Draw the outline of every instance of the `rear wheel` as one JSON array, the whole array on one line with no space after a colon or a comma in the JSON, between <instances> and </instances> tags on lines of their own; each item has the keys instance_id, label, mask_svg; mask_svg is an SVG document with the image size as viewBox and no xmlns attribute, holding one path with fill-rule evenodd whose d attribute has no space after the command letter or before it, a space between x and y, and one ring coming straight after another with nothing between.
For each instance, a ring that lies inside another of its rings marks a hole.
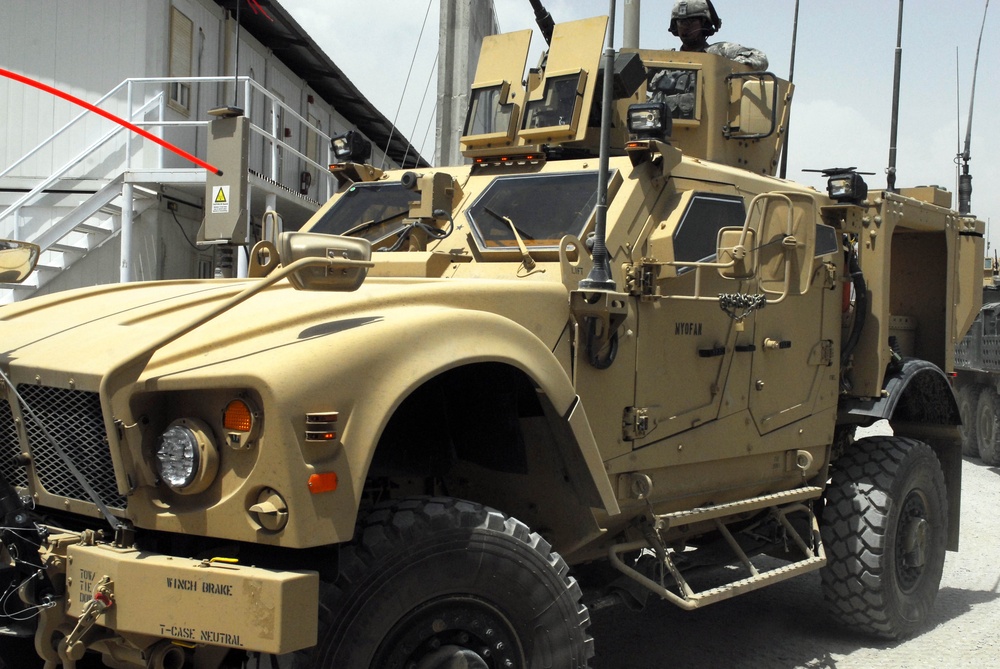
<instances>
[{"instance_id":1,"label":"rear wheel","mask_svg":"<svg viewBox=\"0 0 1000 669\"><path fill-rule=\"evenodd\" d=\"M595 650L587 631L589 612L580 602L581 591L562 558L538 535L530 532L523 523L481 505L449 498L409 499L376 509L365 521L357 540L341 551L340 577L321 592L319 644L296 658L296 668L440 669L465 666L473 669L586 668Z\"/></svg>"},{"instance_id":2,"label":"rear wheel","mask_svg":"<svg viewBox=\"0 0 1000 669\"><path fill-rule=\"evenodd\" d=\"M959 387L956 393L958 406L962 423L960 430L962 442L962 455L979 458L979 449L976 425L977 421L977 404L980 387L972 383Z\"/></svg>"},{"instance_id":3,"label":"rear wheel","mask_svg":"<svg viewBox=\"0 0 1000 669\"><path fill-rule=\"evenodd\" d=\"M1000 396L991 388L983 388L978 400L976 418L976 427L979 455L984 463L995 466L1000 464Z\"/></svg>"},{"instance_id":4,"label":"rear wheel","mask_svg":"<svg viewBox=\"0 0 1000 669\"><path fill-rule=\"evenodd\" d=\"M947 535L947 501L943 474L936 455L928 445L911 439L889 436L860 440L834 464L823 512L822 539L827 551L828 562L821 572L824 595L832 614L848 625L882 637L896 639L909 636L926 623L938 591L944 563Z\"/></svg>"}]
</instances>

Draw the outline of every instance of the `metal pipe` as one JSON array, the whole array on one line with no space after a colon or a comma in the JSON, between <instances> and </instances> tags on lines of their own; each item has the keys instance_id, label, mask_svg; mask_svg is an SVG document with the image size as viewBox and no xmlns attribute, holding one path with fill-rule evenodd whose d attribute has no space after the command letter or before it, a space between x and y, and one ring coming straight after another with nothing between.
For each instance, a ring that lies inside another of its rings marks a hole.
<instances>
[{"instance_id":1,"label":"metal pipe","mask_svg":"<svg viewBox=\"0 0 1000 669\"><path fill-rule=\"evenodd\" d=\"M131 262L132 254L133 210L133 186L129 181L122 185L122 202L121 238L120 243L121 247L120 282L127 283L133 281Z\"/></svg>"},{"instance_id":2,"label":"metal pipe","mask_svg":"<svg viewBox=\"0 0 1000 669\"><path fill-rule=\"evenodd\" d=\"M630 49L638 49L640 41L640 18L641 0L625 0L624 6L623 23L623 48Z\"/></svg>"}]
</instances>

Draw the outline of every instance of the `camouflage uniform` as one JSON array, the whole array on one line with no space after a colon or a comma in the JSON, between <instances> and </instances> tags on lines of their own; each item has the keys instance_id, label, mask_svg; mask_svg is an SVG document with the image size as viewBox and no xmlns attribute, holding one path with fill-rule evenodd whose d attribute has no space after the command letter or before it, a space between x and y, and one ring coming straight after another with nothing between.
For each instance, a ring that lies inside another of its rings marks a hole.
<instances>
[{"instance_id":1,"label":"camouflage uniform","mask_svg":"<svg viewBox=\"0 0 1000 669\"><path fill-rule=\"evenodd\" d=\"M696 73L690 70L663 69L654 74L648 85L648 97L650 101L657 102L661 101L666 102L674 118L693 118L695 102ZM731 42L720 42L708 46L705 52L724 57L749 66L754 70L765 70L768 65L768 59L762 51Z\"/></svg>"},{"instance_id":2,"label":"camouflage uniform","mask_svg":"<svg viewBox=\"0 0 1000 669\"><path fill-rule=\"evenodd\" d=\"M756 71L766 70L768 66L768 60L766 56L762 51L731 42L719 42L709 46L705 52L725 57L736 62L746 64Z\"/></svg>"},{"instance_id":3,"label":"camouflage uniform","mask_svg":"<svg viewBox=\"0 0 1000 669\"><path fill-rule=\"evenodd\" d=\"M672 35L680 37L685 46L681 50L708 52L748 66L755 71L767 70L768 62L766 55L761 51L730 42L724 42L708 45L706 39L716 33L722 26L722 21L710 0L676 0L672 9L669 31ZM648 85L648 98L653 102L666 101L674 118L693 118L696 92L696 74L690 70L664 69L654 74ZM700 18L700 27L691 33L690 22ZM679 22L687 22L684 28Z\"/></svg>"}]
</instances>

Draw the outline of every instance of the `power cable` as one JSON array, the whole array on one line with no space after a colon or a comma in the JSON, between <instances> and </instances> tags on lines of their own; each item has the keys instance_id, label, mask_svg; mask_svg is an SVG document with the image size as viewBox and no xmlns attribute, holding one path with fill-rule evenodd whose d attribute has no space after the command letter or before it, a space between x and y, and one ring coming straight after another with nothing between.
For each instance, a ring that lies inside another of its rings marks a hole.
<instances>
[{"instance_id":1,"label":"power cable","mask_svg":"<svg viewBox=\"0 0 1000 669\"><path fill-rule=\"evenodd\" d=\"M428 0L428 4L423 23L418 38L407 76L400 98L387 142L383 154L380 169L385 168L385 161L395 132L396 126L405 95L416 58L430 11L433 4L434 0ZM406 167L402 163L399 167Z\"/></svg>"}]
</instances>

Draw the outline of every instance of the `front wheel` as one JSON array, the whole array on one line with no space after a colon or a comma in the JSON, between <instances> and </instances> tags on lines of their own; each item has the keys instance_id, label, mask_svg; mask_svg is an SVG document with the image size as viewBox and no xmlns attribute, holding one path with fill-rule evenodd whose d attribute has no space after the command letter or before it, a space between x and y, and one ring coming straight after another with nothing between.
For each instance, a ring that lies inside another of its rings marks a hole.
<instances>
[{"instance_id":1,"label":"front wheel","mask_svg":"<svg viewBox=\"0 0 1000 669\"><path fill-rule=\"evenodd\" d=\"M459 666L474 669L586 668L595 651L588 632L589 612L580 602L581 591L563 559L538 535L530 532L523 523L484 506L450 498L418 498L378 507L367 517L355 542L341 550L340 577L321 592L319 642L315 648L299 654L294 665L301 668L442 669Z\"/></svg>"},{"instance_id":2,"label":"front wheel","mask_svg":"<svg viewBox=\"0 0 1000 669\"><path fill-rule=\"evenodd\" d=\"M826 493L821 532L829 561L821 572L824 596L833 615L848 625L885 638L898 639L908 636L924 625L930 615L942 575L947 539L947 501L943 474L936 455L928 445L912 439L889 436L858 440L833 466L831 483Z\"/></svg>"}]
</instances>

